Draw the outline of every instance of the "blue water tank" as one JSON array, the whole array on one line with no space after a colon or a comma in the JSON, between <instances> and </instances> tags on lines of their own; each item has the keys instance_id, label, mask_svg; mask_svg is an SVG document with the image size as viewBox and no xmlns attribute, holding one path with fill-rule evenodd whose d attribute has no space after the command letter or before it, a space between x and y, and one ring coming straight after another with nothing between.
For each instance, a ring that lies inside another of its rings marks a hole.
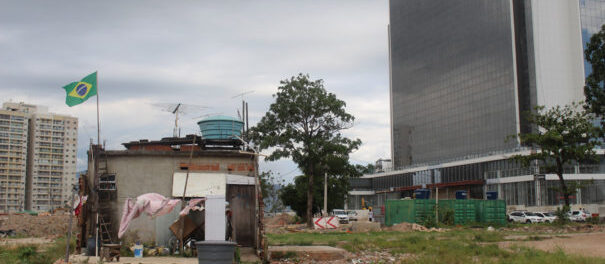
<instances>
[{"instance_id":1,"label":"blue water tank","mask_svg":"<svg viewBox=\"0 0 605 264\"><path fill-rule=\"evenodd\" d=\"M418 189L414 191L415 197L417 199L429 199L430 197L430 190L428 189Z\"/></svg>"},{"instance_id":2,"label":"blue water tank","mask_svg":"<svg viewBox=\"0 0 605 264\"><path fill-rule=\"evenodd\" d=\"M497 200L498 198L498 192L496 191L487 191L486 194L486 199L489 200Z\"/></svg>"},{"instance_id":3,"label":"blue water tank","mask_svg":"<svg viewBox=\"0 0 605 264\"><path fill-rule=\"evenodd\" d=\"M456 199L459 200L463 200L468 198L468 194L467 191L463 190L458 190L460 191L456 191Z\"/></svg>"},{"instance_id":4,"label":"blue water tank","mask_svg":"<svg viewBox=\"0 0 605 264\"><path fill-rule=\"evenodd\" d=\"M202 134L202 139L209 140L225 140L234 139L241 136L242 130L245 123L233 117L227 116L212 116L197 122Z\"/></svg>"}]
</instances>

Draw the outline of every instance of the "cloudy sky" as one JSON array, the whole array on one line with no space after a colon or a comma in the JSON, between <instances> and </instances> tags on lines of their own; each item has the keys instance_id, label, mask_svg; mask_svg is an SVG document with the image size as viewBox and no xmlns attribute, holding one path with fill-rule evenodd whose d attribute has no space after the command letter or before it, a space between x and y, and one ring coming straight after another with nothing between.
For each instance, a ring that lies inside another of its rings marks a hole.
<instances>
[{"instance_id":1,"label":"cloudy sky","mask_svg":"<svg viewBox=\"0 0 605 264\"><path fill-rule=\"evenodd\" d=\"M153 105L160 103L180 103L208 106L206 110L190 113L181 119L182 133L194 133L199 130L195 122L204 114L220 113L235 116L242 99L232 97L243 92L254 91L244 96L249 103L250 121L252 126L265 114L281 80L302 72L310 74L311 78L324 80L326 89L347 103L347 110L356 117L355 126L344 133L348 136L361 139L364 145L351 156L354 163L367 163L390 156L387 26L388 22L388 0L343 1L67 1L16 1L0 0L0 101L20 101L48 106L50 111L79 117L79 168L84 169L86 150L91 138L96 139L96 107L94 100L71 108L65 105L65 91L60 87L98 70L101 117L101 135L110 149L123 149L121 143L141 139L157 139L172 135L174 116ZM293 162L285 161L261 163L261 169L278 172L288 181L299 172Z\"/></svg>"}]
</instances>

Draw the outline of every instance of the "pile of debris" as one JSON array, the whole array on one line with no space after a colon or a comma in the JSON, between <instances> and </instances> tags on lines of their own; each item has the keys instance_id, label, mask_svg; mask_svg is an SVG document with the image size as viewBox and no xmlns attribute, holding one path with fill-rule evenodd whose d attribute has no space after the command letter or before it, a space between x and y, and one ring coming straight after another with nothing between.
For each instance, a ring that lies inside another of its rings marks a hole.
<instances>
[{"instance_id":1,"label":"pile of debris","mask_svg":"<svg viewBox=\"0 0 605 264\"><path fill-rule=\"evenodd\" d=\"M11 230L18 235L30 237L45 237L53 239L57 237L65 235L68 229L69 215L65 214L45 215L13 214L5 215L0 217L0 230L4 230L6 231ZM76 231L76 226L75 223L72 227L72 231ZM78 221L74 217L74 222Z\"/></svg>"},{"instance_id":2,"label":"pile of debris","mask_svg":"<svg viewBox=\"0 0 605 264\"><path fill-rule=\"evenodd\" d=\"M291 224L295 224L296 222L296 217L289 214L283 213L279 214L277 214L271 217L265 217L263 221L265 226L268 227L285 226Z\"/></svg>"},{"instance_id":3,"label":"pile of debris","mask_svg":"<svg viewBox=\"0 0 605 264\"><path fill-rule=\"evenodd\" d=\"M403 222L404 223L397 224L387 228L384 230L403 232L417 231L424 232L443 232L446 230L442 228L433 228L435 227L430 228L417 224L413 223L409 223Z\"/></svg>"}]
</instances>

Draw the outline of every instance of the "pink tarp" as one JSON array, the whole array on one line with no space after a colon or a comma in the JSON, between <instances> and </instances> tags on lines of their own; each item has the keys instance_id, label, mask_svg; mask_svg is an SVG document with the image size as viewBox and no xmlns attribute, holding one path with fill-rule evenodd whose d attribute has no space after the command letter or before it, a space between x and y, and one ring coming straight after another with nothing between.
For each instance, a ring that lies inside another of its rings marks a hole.
<instances>
[{"instance_id":1,"label":"pink tarp","mask_svg":"<svg viewBox=\"0 0 605 264\"><path fill-rule=\"evenodd\" d=\"M121 238L128 228L131 221L139 216L144 212L149 216L153 217L165 215L171 212L180 200L178 199L170 199L156 193L148 193L139 196L135 199L129 198L125 201L119 230L118 237ZM188 204L180 213L180 215L186 215L191 210L199 210L199 204L205 200L205 198L191 199Z\"/></svg>"}]
</instances>

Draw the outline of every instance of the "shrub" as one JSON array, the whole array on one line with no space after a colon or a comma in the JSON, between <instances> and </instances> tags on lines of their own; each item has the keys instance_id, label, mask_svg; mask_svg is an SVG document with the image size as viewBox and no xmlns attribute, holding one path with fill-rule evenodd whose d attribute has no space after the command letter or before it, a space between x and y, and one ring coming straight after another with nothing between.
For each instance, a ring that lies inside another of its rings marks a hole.
<instances>
[{"instance_id":1,"label":"shrub","mask_svg":"<svg viewBox=\"0 0 605 264\"><path fill-rule=\"evenodd\" d=\"M569 206L564 206L561 208L557 208L555 214L557 218L555 222L555 224L559 225L563 225L568 223L569 222L568 213L570 210Z\"/></svg>"},{"instance_id":2,"label":"shrub","mask_svg":"<svg viewBox=\"0 0 605 264\"><path fill-rule=\"evenodd\" d=\"M454 225L454 210L448 207L440 207L439 210L439 218L440 223L450 226Z\"/></svg>"}]
</instances>

